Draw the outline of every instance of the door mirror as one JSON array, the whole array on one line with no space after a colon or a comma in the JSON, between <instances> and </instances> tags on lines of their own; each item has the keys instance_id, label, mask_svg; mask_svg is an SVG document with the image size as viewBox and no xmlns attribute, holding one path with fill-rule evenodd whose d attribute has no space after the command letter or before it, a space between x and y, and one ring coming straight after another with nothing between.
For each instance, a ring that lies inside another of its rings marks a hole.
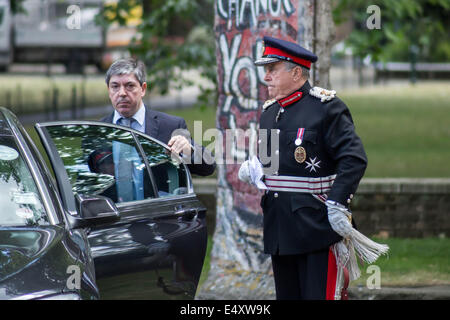
<instances>
[{"instance_id":1,"label":"door mirror","mask_svg":"<svg viewBox=\"0 0 450 320\"><path fill-rule=\"evenodd\" d=\"M68 215L68 219L72 229L92 227L103 224L113 223L120 220L120 215L116 206L112 200L106 197L97 195L93 196L76 194L76 198L77 210L80 216L74 216Z\"/></svg>"}]
</instances>

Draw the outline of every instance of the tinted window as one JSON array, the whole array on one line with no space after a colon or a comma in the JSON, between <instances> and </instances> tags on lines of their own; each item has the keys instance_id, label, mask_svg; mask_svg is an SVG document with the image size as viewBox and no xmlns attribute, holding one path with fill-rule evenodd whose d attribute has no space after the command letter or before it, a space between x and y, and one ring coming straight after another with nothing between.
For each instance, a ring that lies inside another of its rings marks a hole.
<instances>
[{"instance_id":1,"label":"tinted window","mask_svg":"<svg viewBox=\"0 0 450 320\"><path fill-rule=\"evenodd\" d=\"M158 190L158 195L161 197L184 194L188 193L188 178L185 167L177 157L172 157L170 151L158 144L139 136L139 141L142 146L151 168L152 173Z\"/></svg>"},{"instance_id":2,"label":"tinted window","mask_svg":"<svg viewBox=\"0 0 450 320\"><path fill-rule=\"evenodd\" d=\"M12 137L0 137L0 225L7 226L49 224L49 220L41 201L37 187L29 169L13 141Z\"/></svg>"},{"instance_id":3,"label":"tinted window","mask_svg":"<svg viewBox=\"0 0 450 320\"><path fill-rule=\"evenodd\" d=\"M147 169L139 153L131 133L124 130L104 126L88 125L66 125L47 128L66 169L74 193L107 196L117 203L140 200L155 197Z\"/></svg>"}]
</instances>

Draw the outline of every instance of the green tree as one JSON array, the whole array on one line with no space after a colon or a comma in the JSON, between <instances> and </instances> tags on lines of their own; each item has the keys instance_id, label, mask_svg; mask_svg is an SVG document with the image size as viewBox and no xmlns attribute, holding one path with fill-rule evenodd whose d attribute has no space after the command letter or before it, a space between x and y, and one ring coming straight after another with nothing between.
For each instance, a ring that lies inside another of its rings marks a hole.
<instances>
[{"instance_id":1,"label":"green tree","mask_svg":"<svg viewBox=\"0 0 450 320\"><path fill-rule=\"evenodd\" d=\"M450 4L450 0L385 0L381 1L365 0L336 0L333 13L336 25L348 18L354 19L354 30L346 41L346 45L352 49L354 55L362 59L369 55L373 61L411 61L413 47L418 50L416 59L419 61L436 62L450 61ZM380 8L381 20L381 29L369 29L366 23L369 16L366 9L371 5L376 5Z\"/></svg>"},{"instance_id":2,"label":"green tree","mask_svg":"<svg viewBox=\"0 0 450 320\"><path fill-rule=\"evenodd\" d=\"M201 76L216 84L216 68L215 41L213 32L214 6L214 0L120 0L115 4L105 4L98 21L106 26L116 22L122 25L126 24L132 10L138 6L142 6L143 10L142 22L137 29L137 35L133 40L129 49L131 54L136 56L146 63L150 90L156 89L163 94L167 93L169 86L182 86L192 84L194 79L183 78L183 71L194 69L200 72ZM198 100L204 105L215 105L215 89L201 87L201 94Z\"/></svg>"}]
</instances>

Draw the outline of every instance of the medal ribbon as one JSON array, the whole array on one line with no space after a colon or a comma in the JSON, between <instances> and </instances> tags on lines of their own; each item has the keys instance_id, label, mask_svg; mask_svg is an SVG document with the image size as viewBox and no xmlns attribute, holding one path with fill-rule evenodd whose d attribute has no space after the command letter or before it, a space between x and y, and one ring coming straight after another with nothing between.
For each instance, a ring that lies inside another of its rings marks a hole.
<instances>
[{"instance_id":1,"label":"medal ribbon","mask_svg":"<svg viewBox=\"0 0 450 320\"><path fill-rule=\"evenodd\" d=\"M301 143L302 143L305 130L305 128L299 128L297 134L297 136L295 142L296 145L301 145Z\"/></svg>"}]
</instances>

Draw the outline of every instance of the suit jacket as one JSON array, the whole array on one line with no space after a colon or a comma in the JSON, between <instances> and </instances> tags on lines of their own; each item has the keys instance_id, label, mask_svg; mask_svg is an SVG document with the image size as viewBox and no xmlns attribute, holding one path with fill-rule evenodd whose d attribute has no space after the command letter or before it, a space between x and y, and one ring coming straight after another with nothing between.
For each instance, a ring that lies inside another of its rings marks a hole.
<instances>
[{"instance_id":1,"label":"suit jacket","mask_svg":"<svg viewBox=\"0 0 450 320\"><path fill-rule=\"evenodd\" d=\"M145 133L150 136L166 144L168 143L174 130L179 129L188 129L184 119L180 117L169 115L165 113L153 110L145 106L146 110L145 115ZM214 172L216 165L209 150L197 144L191 139L191 142L194 146L195 150L192 154L192 160L188 167L191 173L203 176L211 175ZM114 112L109 115L101 119L100 121L111 123L113 122ZM197 164L199 161L194 161L194 156L199 154L202 156L201 163Z\"/></svg>"},{"instance_id":2,"label":"suit jacket","mask_svg":"<svg viewBox=\"0 0 450 320\"><path fill-rule=\"evenodd\" d=\"M305 177L325 177L336 174L336 178L328 194L328 199L347 205L355 192L367 166L367 158L360 138L356 135L352 118L346 105L337 97L327 102L322 102L309 94L310 85L307 81L296 93L301 92L301 98L290 105L286 105L276 121L281 106L279 102L275 102L261 113L260 122L260 129L279 129L276 134L279 140L279 146L275 155L270 155L272 136L265 141L269 156L274 157L278 154L279 166L277 172L270 173L279 175ZM325 205L308 193L269 191L260 199L264 215L264 247L266 253L284 255L305 253L327 248L332 244L340 240L340 236L332 230L328 220L327 209ZM299 128L305 128L303 139L301 146L306 150L306 158L304 162L300 163L296 160L294 154L297 147L295 143Z\"/></svg>"}]
</instances>

